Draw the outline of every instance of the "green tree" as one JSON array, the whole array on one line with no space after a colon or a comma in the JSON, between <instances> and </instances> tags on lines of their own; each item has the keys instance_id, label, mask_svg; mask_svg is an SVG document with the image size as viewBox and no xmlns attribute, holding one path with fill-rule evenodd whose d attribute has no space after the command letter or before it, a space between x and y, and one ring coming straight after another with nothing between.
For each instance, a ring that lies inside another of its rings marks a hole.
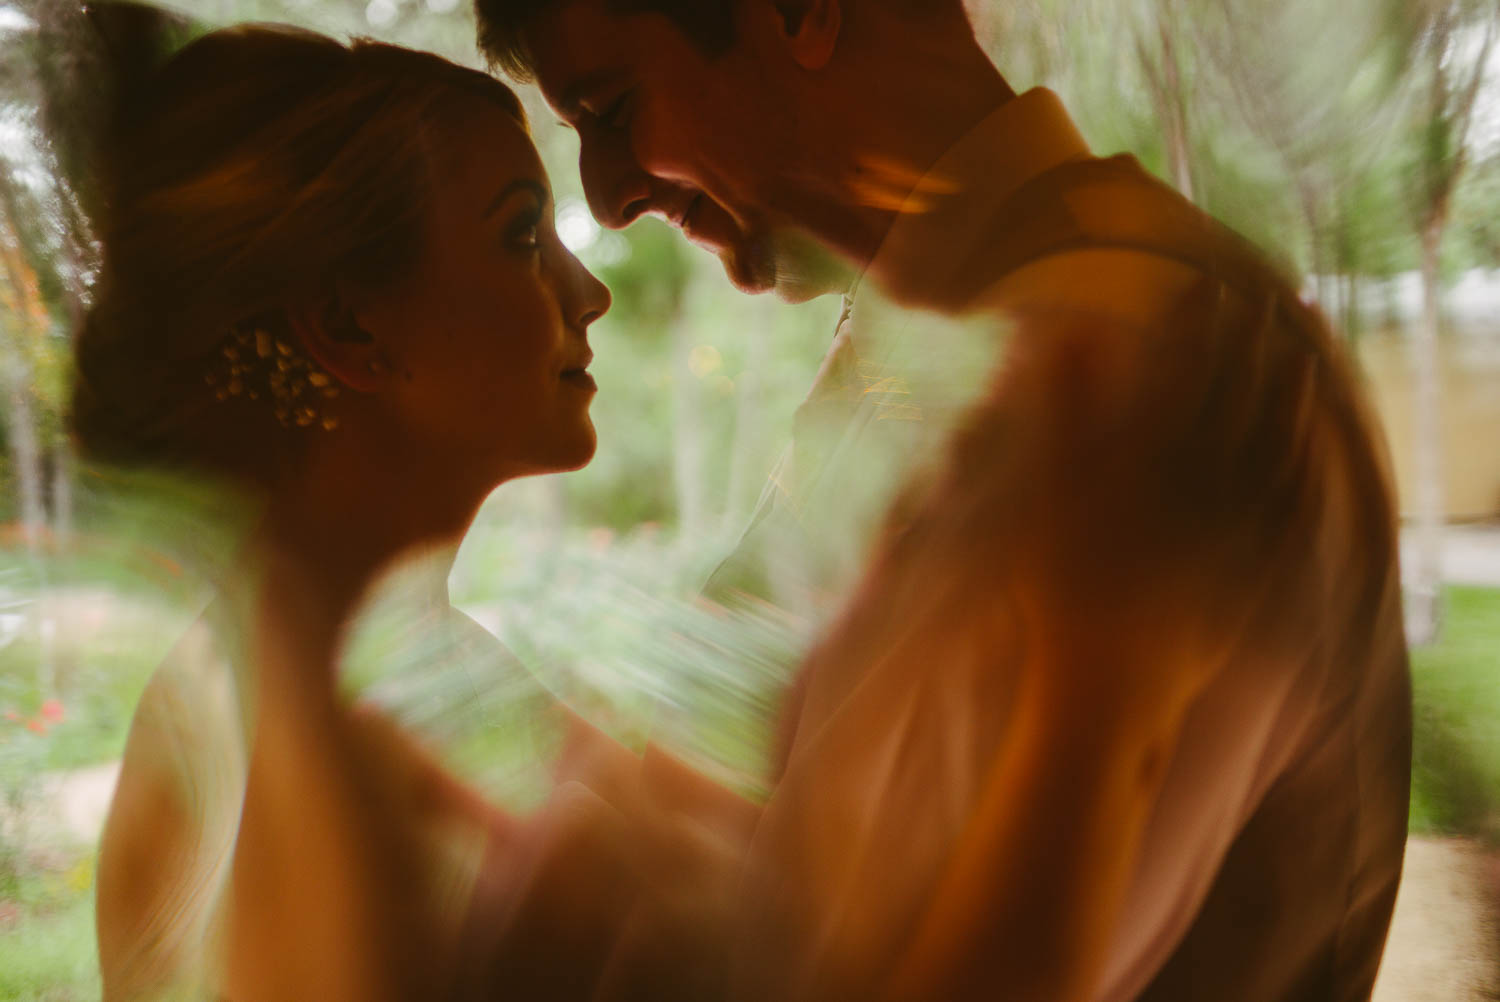
<instances>
[{"instance_id":1,"label":"green tree","mask_svg":"<svg viewBox=\"0 0 1500 1002\"><path fill-rule=\"evenodd\" d=\"M1414 337L1416 515L1419 548L1408 600L1409 635L1415 644L1436 642L1440 631L1442 583L1441 544L1444 505L1439 354L1439 332L1442 293L1441 258L1459 188L1471 164L1473 127L1478 100L1500 25L1500 5L1493 0L1421 0L1410 5L1396 29L1409 41L1412 119L1406 194L1421 251L1422 309Z\"/></svg>"}]
</instances>

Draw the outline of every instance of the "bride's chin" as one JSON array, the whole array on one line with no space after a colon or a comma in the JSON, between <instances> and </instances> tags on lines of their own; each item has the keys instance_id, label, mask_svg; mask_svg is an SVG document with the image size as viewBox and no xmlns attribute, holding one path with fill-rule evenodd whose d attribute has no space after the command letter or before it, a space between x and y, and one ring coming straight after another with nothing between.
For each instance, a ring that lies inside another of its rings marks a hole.
<instances>
[{"instance_id":1,"label":"bride's chin","mask_svg":"<svg viewBox=\"0 0 1500 1002\"><path fill-rule=\"evenodd\" d=\"M510 480L575 471L584 467L593 459L597 448L597 435L591 420L585 418L581 423L565 430L556 428L543 440L525 444L501 454L494 453L480 463L492 471L492 489Z\"/></svg>"},{"instance_id":2,"label":"bride's chin","mask_svg":"<svg viewBox=\"0 0 1500 1002\"><path fill-rule=\"evenodd\" d=\"M595 453L595 448L590 447L585 454L581 455L574 461L560 468L557 472L572 472L580 470L587 466L593 460Z\"/></svg>"},{"instance_id":3,"label":"bride's chin","mask_svg":"<svg viewBox=\"0 0 1500 1002\"><path fill-rule=\"evenodd\" d=\"M570 472L583 468L591 462L597 450L597 434L590 420L580 432L577 442L571 443L566 450L554 472Z\"/></svg>"}]
</instances>

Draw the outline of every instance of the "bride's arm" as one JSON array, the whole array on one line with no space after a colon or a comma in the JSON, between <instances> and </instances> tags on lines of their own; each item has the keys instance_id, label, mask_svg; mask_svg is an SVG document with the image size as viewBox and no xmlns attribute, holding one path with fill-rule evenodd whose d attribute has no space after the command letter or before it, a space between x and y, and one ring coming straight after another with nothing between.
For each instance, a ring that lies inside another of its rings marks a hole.
<instances>
[{"instance_id":1,"label":"bride's arm","mask_svg":"<svg viewBox=\"0 0 1500 1002\"><path fill-rule=\"evenodd\" d=\"M220 656L201 622L186 634L152 678L136 706L100 845L95 909L101 975L105 999L157 997L215 973L207 951L208 932L221 906L220 866L232 850L243 782L243 745L232 671Z\"/></svg>"},{"instance_id":2,"label":"bride's arm","mask_svg":"<svg viewBox=\"0 0 1500 1002\"><path fill-rule=\"evenodd\" d=\"M150 934L154 916L164 914L163 897L182 885L194 860L194 829L201 824L188 795L174 723L166 712L165 681L158 675L147 688L137 708L124 753L120 774L100 843L96 895L96 928L104 999L124 999L161 987L153 981L176 966L177 957L162 955L160 940Z\"/></svg>"}]
</instances>

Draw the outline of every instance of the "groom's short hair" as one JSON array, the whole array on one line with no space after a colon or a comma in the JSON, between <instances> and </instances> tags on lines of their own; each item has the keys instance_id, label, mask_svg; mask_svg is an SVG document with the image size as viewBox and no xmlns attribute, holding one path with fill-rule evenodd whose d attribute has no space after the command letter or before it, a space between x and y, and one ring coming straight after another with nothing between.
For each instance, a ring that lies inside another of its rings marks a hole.
<instances>
[{"instance_id":1,"label":"groom's short hair","mask_svg":"<svg viewBox=\"0 0 1500 1002\"><path fill-rule=\"evenodd\" d=\"M479 47L493 67L522 82L535 81L535 65L524 35L536 18L550 11L559 9L576 0L475 0ZM709 55L717 55L728 49L735 40L735 12L739 0L599 0L608 11L619 14L654 13L665 15L690 39ZM901 8L908 14L964 13L962 0L879 0L883 3Z\"/></svg>"},{"instance_id":2,"label":"groom's short hair","mask_svg":"<svg viewBox=\"0 0 1500 1002\"><path fill-rule=\"evenodd\" d=\"M479 47L492 65L515 79L528 82L535 79L535 67L524 33L536 18L552 10L559 9L574 0L475 0ZM736 0L601 0L607 10L617 14L658 13L667 17L703 50L711 54L721 53L733 43Z\"/></svg>"}]
</instances>

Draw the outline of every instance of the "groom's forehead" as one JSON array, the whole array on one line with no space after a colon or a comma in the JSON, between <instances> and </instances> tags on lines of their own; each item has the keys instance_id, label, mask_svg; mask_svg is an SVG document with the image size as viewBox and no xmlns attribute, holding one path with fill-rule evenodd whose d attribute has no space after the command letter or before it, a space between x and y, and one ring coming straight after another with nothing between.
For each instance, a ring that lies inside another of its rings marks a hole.
<instances>
[{"instance_id":1,"label":"groom's forehead","mask_svg":"<svg viewBox=\"0 0 1500 1002\"><path fill-rule=\"evenodd\" d=\"M627 51L638 37L632 29L651 27L659 40L661 31L676 32L701 49L721 51L733 43L735 10L743 0L476 0L481 47L498 66L523 79L530 78L547 87L560 70L611 54L620 59L633 56L650 58L652 53Z\"/></svg>"},{"instance_id":2,"label":"groom's forehead","mask_svg":"<svg viewBox=\"0 0 1500 1002\"><path fill-rule=\"evenodd\" d=\"M534 60L537 55L534 50L540 43L547 42L550 47L581 56L618 38L619 33L642 15L652 13L653 3L638 0L531 0L517 5L523 8L523 12L510 14L507 29ZM498 7L507 5L506 0L493 0L487 5L481 0L481 6ZM533 69L540 71L543 67L534 65Z\"/></svg>"},{"instance_id":3,"label":"groom's forehead","mask_svg":"<svg viewBox=\"0 0 1500 1002\"><path fill-rule=\"evenodd\" d=\"M663 32L681 32L670 19L650 16L650 12L641 12L639 2L622 9L614 0L569 0L545 11L528 26L525 37L533 75L550 105L567 119L578 113L578 102L611 85L615 77L630 75L648 62L659 70L671 66L667 51L677 46L665 43Z\"/></svg>"},{"instance_id":4,"label":"groom's forehead","mask_svg":"<svg viewBox=\"0 0 1500 1002\"><path fill-rule=\"evenodd\" d=\"M548 101L565 118L577 112L577 103L610 72L609 67L619 62L624 48L619 31L609 32L599 16L611 17L601 10L592 12L586 8L601 6L598 0L575 0L539 17L526 28L526 39L533 75Z\"/></svg>"}]
</instances>

